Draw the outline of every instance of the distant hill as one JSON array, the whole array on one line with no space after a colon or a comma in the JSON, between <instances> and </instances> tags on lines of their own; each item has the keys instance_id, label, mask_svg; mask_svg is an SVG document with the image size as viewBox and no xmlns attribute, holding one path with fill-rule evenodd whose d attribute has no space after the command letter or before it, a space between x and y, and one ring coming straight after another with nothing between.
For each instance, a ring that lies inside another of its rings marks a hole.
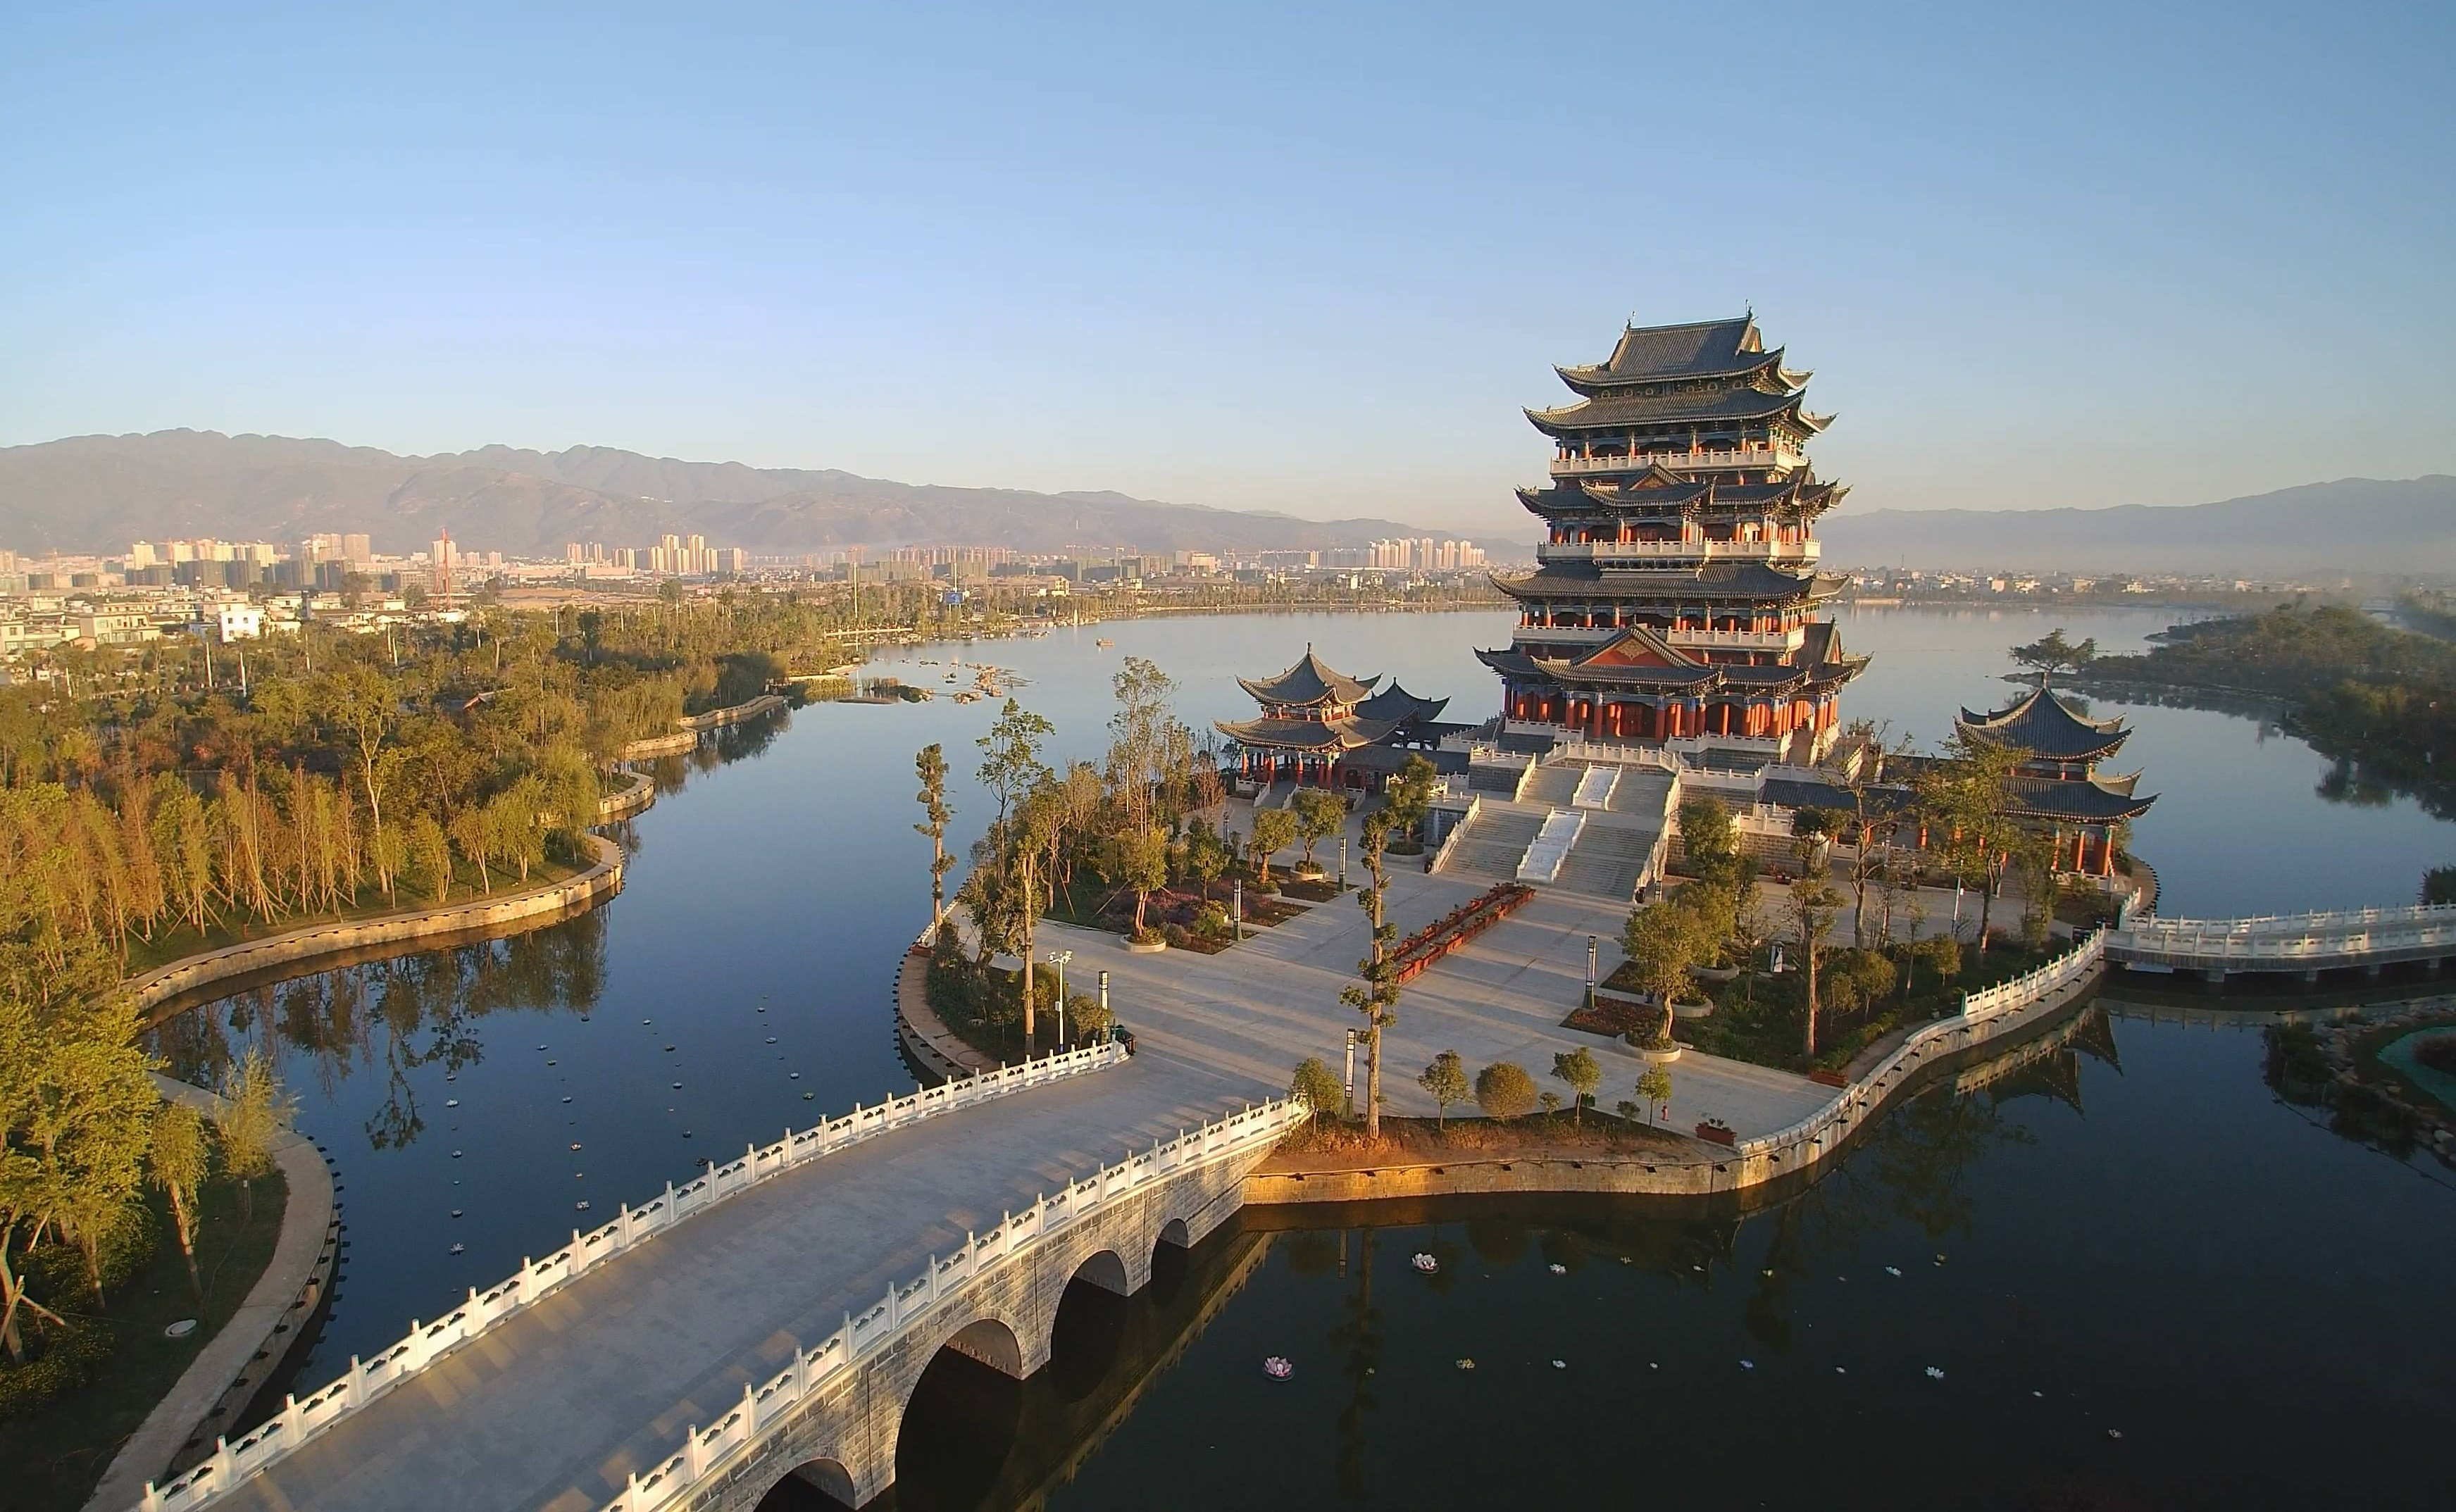
<instances>
[{"instance_id":1,"label":"distant hill","mask_svg":"<svg viewBox=\"0 0 2456 1512\"><path fill-rule=\"evenodd\" d=\"M595 446L547 453L498 445L454 455L409 457L326 440L176 430L143 435L92 436L0 449L0 543L21 551L118 552L134 540L200 537L287 541L314 532L367 532L380 552L420 550L444 527L476 548L554 555L570 540L614 546L651 544L661 533L704 534L712 542L775 554L924 542L981 544L1048 552L1077 544L1131 544L1148 551L1353 547L1380 538L1454 534L1370 517L1325 521L1138 500L1112 492L1049 493L898 483L834 470L759 469L733 462L691 462Z\"/></svg>"},{"instance_id":2,"label":"distant hill","mask_svg":"<svg viewBox=\"0 0 2456 1512\"><path fill-rule=\"evenodd\" d=\"M2359 573L2456 574L2456 477L2433 475L2408 480L2342 480L2195 506L2131 506L1990 512L1969 510L1842 512L1821 522L1826 562L1840 567L1893 565L1927 568L1997 568L2037 571L2143 571L2280 576L2334 569Z\"/></svg>"}]
</instances>

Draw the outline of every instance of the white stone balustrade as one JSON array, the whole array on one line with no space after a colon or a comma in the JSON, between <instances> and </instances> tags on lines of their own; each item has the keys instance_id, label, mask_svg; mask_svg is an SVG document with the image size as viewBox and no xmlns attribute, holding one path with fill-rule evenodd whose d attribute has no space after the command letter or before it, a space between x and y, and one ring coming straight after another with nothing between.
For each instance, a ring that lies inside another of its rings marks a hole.
<instances>
[{"instance_id":1,"label":"white stone balustrade","mask_svg":"<svg viewBox=\"0 0 2456 1512\"><path fill-rule=\"evenodd\" d=\"M213 1456L165 1485L148 1484L140 1505L147 1512L180 1512L206 1505L243 1479L297 1449L339 1420L372 1402L440 1359L594 1267L718 1202L820 1156L948 1112L1125 1062L1125 1048L1113 1043L1077 1049L926 1089L815 1125L717 1167L636 1207L624 1205L619 1216L540 1260L525 1260L514 1275L483 1292L472 1289L466 1301L442 1319L412 1323L405 1337L370 1359L353 1359L345 1375L305 1398L289 1397L280 1413L237 1440L220 1440Z\"/></svg>"},{"instance_id":2,"label":"white stone balustrade","mask_svg":"<svg viewBox=\"0 0 2456 1512\"><path fill-rule=\"evenodd\" d=\"M1308 1107L1291 1097L1229 1114L1041 1197L1030 1209L1006 1215L995 1228L972 1236L954 1255L933 1257L917 1277L890 1288L861 1315L848 1315L837 1331L762 1385L746 1386L743 1402L712 1424L688 1430L681 1450L645 1473L629 1476L627 1486L601 1512L654 1512L686 1497L701 1479L727 1474L733 1461L841 1374L893 1343L909 1323L928 1314L955 1291L1115 1202L1192 1168L1238 1156L1273 1142L1311 1115Z\"/></svg>"},{"instance_id":3,"label":"white stone balustrade","mask_svg":"<svg viewBox=\"0 0 2456 1512\"><path fill-rule=\"evenodd\" d=\"M2185 967L2243 970L2284 969L2314 962L2355 960L2424 953L2442 949L2456 952L2456 905L2414 905L2226 920L2142 917L2128 920L2109 936L2108 949L2120 959Z\"/></svg>"},{"instance_id":4,"label":"white stone balustrade","mask_svg":"<svg viewBox=\"0 0 2456 1512\"><path fill-rule=\"evenodd\" d=\"M1796 541L1683 541L1540 542L1537 547L1538 562L1686 561L1725 561L1813 562L1821 556L1821 542L1812 540Z\"/></svg>"},{"instance_id":5,"label":"white stone balustrade","mask_svg":"<svg viewBox=\"0 0 2456 1512\"><path fill-rule=\"evenodd\" d=\"M1658 463L1675 471L1708 468L1747 468L1795 469L1806 465L1805 454L1789 446L1709 450L1642 452L1632 455L1586 457L1572 455L1556 456L1549 468L1554 476L1639 471Z\"/></svg>"},{"instance_id":6,"label":"white stone balustrade","mask_svg":"<svg viewBox=\"0 0 2456 1512\"><path fill-rule=\"evenodd\" d=\"M1890 1095L1896 1077L1912 1070L1929 1054L1961 1051L2025 1027L2032 1015L2029 1011L2049 1001L2061 989L2098 970L2103 959L2107 935L2101 930L2060 957L2016 979L1964 996L1961 1013L1922 1027L1863 1076L1842 1089L1832 1102L1791 1126L1738 1144L1735 1149L1740 1157L1779 1157L1784 1151L1799 1151L1791 1165L1803 1168L1837 1149L1850 1127Z\"/></svg>"}]
</instances>

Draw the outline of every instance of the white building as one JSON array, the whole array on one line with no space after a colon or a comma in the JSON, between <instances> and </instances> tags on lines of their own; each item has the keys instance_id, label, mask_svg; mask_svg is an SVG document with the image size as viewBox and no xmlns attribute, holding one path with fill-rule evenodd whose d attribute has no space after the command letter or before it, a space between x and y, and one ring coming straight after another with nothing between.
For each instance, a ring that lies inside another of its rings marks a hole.
<instances>
[{"instance_id":1,"label":"white building","mask_svg":"<svg viewBox=\"0 0 2456 1512\"><path fill-rule=\"evenodd\" d=\"M239 640L261 638L265 627L265 613L262 607L252 603L225 603L215 606L219 640L225 644Z\"/></svg>"}]
</instances>

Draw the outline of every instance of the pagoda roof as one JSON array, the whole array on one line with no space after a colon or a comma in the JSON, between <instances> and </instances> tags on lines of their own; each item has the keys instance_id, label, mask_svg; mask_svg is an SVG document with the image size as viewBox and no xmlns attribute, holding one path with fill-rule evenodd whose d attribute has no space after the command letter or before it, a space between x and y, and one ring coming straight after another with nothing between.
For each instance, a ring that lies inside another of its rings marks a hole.
<instances>
[{"instance_id":1,"label":"pagoda roof","mask_svg":"<svg viewBox=\"0 0 2456 1512\"><path fill-rule=\"evenodd\" d=\"M1696 566L1607 571L1576 563L1547 563L1531 573L1511 577L1494 574L1489 579L1497 589L1520 601L1584 597L1598 599L1655 599L1683 596L1758 600L1787 600L1803 596L1817 602L1839 593L1843 579L1815 573L1802 576L1783 572L1763 562L1709 562Z\"/></svg>"},{"instance_id":2,"label":"pagoda roof","mask_svg":"<svg viewBox=\"0 0 2456 1512\"><path fill-rule=\"evenodd\" d=\"M2015 776L2007 783L2011 810L2022 816L2080 823L2109 823L2139 818L2156 802L2156 796L2139 797L2132 792L2129 779L2119 785L2094 780L2072 781L2044 777Z\"/></svg>"},{"instance_id":3,"label":"pagoda roof","mask_svg":"<svg viewBox=\"0 0 2456 1512\"><path fill-rule=\"evenodd\" d=\"M1516 495L1529 511L1545 517L1587 515L1600 511L1623 514L1693 509L1770 509L1792 501L1805 508L1829 509L1848 490L1843 484L1816 480L1802 473L1775 482L1746 484L1720 482L1711 478L1689 480L1658 466L1627 488L1605 488L1591 482L1555 483L1544 488L1519 488Z\"/></svg>"},{"instance_id":4,"label":"pagoda roof","mask_svg":"<svg viewBox=\"0 0 2456 1512\"><path fill-rule=\"evenodd\" d=\"M1362 720L1422 721L1436 720L1447 705L1448 698L1428 699L1408 693L1394 678L1388 686L1355 705L1354 713Z\"/></svg>"},{"instance_id":5,"label":"pagoda roof","mask_svg":"<svg viewBox=\"0 0 2456 1512\"><path fill-rule=\"evenodd\" d=\"M1750 373L1780 360L1782 351L1766 352L1750 314L1739 317L1659 326L1625 328L1609 358L1601 364L1555 368L1564 380L1575 386L1687 379Z\"/></svg>"},{"instance_id":6,"label":"pagoda roof","mask_svg":"<svg viewBox=\"0 0 2456 1512\"><path fill-rule=\"evenodd\" d=\"M1548 434L1558 435L1606 427L1616 428L1676 423L1736 421L1768 419L1788 413L1811 432L1823 429L1832 418L1810 416L1800 408L1805 396L1801 391L1768 392L1754 388L1734 388L1719 392L1651 395L1605 395L1558 408L1525 411L1531 422Z\"/></svg>"},{"instance_id":7,"label":"pagoda roof","mask_svg":"<svg viewBox=\"0 0 2456 1512\"><path fill-rule=\"evenodd\" d=\"M1350 715L1328 721L1266 717L1241 722L1214 721L1214 728L1242 746L1315 752L1350 750L1376 744L1394 732L1404 721L1398 719L1364 719Z\"/></svg>"},{"instance_id":8,"label":"pagoda roof","mask_svg":"<svg viewBox=\"0 0 2456 1512\"><path fill-rule=\"evenodd\" d=\"M2038 688L2003 709L1980 715L1964 707L1956 718L1959 726L1974 736L2018 746L2043 759L2073 761L2111 756L2123 745L2129 734L2119 719L2095 720L2078 715L2045 688Z\"/></svg>"},{"instance_id":9,"label":"pagoda roof","mask_svg":"<svg viewBox=\"0 0 2456 1512\"><path fill-rule=\"evenodd\" d=\"M1382 676L1359 680L1340 673L1319 660L1309 644L1302 659L1275 678L1263 680L1238 679L1241 686L1256 700L1266 705L1305 705L1331 704L1353 705L1364 701Z\"/></svg>"}]
</instances>

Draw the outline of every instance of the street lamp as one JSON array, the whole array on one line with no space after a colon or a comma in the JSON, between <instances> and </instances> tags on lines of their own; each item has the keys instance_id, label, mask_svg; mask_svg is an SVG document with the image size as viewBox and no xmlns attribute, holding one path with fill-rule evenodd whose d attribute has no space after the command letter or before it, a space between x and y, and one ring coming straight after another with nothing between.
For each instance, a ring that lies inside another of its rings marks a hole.
<instances>
[{"instance_id":1,"label":"street lamp","mask_svg":"<svg viewBox=\"0 0 2456 1512\"><path fill-rule=\"evenodd\" d=\"M1056 1001L1058 1039L1061 1050L1066 1043L1065 1023L1066 995L1065 991L1065 965L1072 960L1074 952L1070 950L1050 951L1045 959L1056 968L1058 984Z\"/></svg>"},{"instance_id":2,"label":"street lamp","mask_svg":"<svg viewBox=\"0 0 2456 1512\"><path fill-rule=\"evenodd\" d=\"M1338 886L1343 891L1347 885L1347 855L1348 840L1342 833L1339 841L1339 866Z\"/></svg>"},{"instance_id":3,"label":"street lamp","mask_svg":"<svg viewBox=\"0 0 2456 1512\"><path fill-rule=\"evenodd\" d=\"M1587 938L1586 984L1586 1003L1591 1008L1595 1001L1595 994L1598 979L1598 958L1599 937L1591 934Z\"/></svg>"},{"instance_id":4,"label":"street lamp","mask_svg":"<svg viewBox=\"0 0 2456 1512\"><path fill-rule=\"evenodd\" d=\"M1241 943L1242 935L1241 878L1232 880L1232 937L1235 942Z\"/></svg>"},{"instance_id":5,"label":"street lamp","mask_svg":"<svg viewBox=\"0 0 2456 1512\"><path fill-rule=\"evenodd\" d=\"M1111 1035L1115 1039L1115 1026L1109 1013L1109 985L1110 973L1107 969L1099 970L1097 976L1098 993L1098 1003L1103 1021L1109 1023Z\"/></svg>"}]
</instances>

